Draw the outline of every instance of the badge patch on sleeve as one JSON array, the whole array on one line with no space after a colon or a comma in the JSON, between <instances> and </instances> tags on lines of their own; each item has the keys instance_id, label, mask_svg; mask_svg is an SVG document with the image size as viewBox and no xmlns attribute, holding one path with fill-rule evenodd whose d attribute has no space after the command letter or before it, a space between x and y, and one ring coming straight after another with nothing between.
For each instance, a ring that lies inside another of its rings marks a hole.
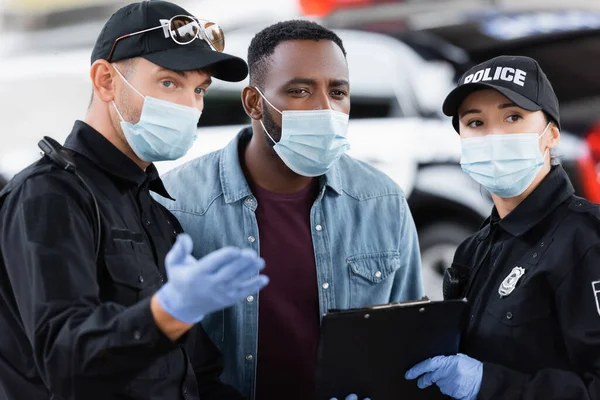
<instances>
[{"instance_id":1,"label":"badge patch on sleeve","mask_svg":"<svg viewBox=\"0 0 600 400\"><path fill-rule=\"evenodd\" d=\"M600 316L600 281L595 281L597 282L592 282L592 285L598 313Z\"/></svg>"}]
</instances>

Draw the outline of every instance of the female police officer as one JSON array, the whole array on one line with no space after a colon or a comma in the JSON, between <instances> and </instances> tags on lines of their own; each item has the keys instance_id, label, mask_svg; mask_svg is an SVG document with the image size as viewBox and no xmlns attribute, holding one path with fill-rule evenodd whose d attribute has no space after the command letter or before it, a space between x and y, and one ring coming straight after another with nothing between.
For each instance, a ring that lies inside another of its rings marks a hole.
<instances>
[{"instance_id":1,"label":"female police officer","mask_svg":"<svg viewBox=\"0 0 600 400\"><path fill-rule=\"evenodd\" d=\"M443 393L457 399L600 399L600 207L575 196L570 182L563 169L551 162L550 150L557 146L560 136L558 102L551 85L535 60L524 57L501 56L475 66L462 77L457 88L449 94L444 104L444 113L453 117L453 125L462 138L462 169L491 193L495 207L481 229L458 248L451 271L458 277L444 297L468 297L469 313L461 344L461 355L428 359L412 368L405 376L409 379L419 378L418 384L422 389L435 383Z\"/></svg>"}]
</instances>

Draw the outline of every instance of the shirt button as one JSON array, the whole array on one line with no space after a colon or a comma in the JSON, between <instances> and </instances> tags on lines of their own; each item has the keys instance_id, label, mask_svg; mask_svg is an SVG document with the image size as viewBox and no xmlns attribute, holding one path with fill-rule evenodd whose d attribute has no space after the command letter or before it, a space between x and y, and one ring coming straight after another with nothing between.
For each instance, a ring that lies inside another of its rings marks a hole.
<instances>
[{"instance_id":1,"label":"shirt button","mask_svg":"<svg viewBox=\"0 0 600 400\"><path fill-rule=\"evenodd\" d=\"M510 320L511 319L513 318L513 314L510 312L509 311L506 315L506 318Z\"/></svg>"},{"instance_id":2,"label":"shirt button","mask_svg":"<svg viewBox=\"0 0 600 400\"><path fill-rule=\"evenodd\" d=\"M321 231L322 230L322 226L320 225L316 225L315 229L318 231Z\"/></svg>"},{"instance_id":3,"label":"shirt button","mask_svg":"<svg viewBox=\"0 0 600 400\"><path fill-rule=\"evenodd\" d=\"M379 271L378 270L375 274L376 279L377 278L381 278L382 277L382 273Z\"/></svg>"},{"instance_id":4,"label":"shirt button","mask_svg":"<svg viewBox=\"0 0 600 400\"><path fill-rule=\"evenodd\" d=\"M147 226L150 226L151 225L151 221L149 220L147 220L146 223Z\"/></svg>"},{"instance_id":5,"label":"shirt button","mask_svg":"<svg viewBox=\"0 0 600 400\"><path fill-rule=\"evenodd\" d=\"M145 282L144 281L144 279L142 275L141 274L138 278L138 281L141 283Z\"/></svg>"},{"instance_id":6,"label":"shirt button","mask_svg":"<svg viewBox=\"0 0 600 400\"><path fill-rule=\"evenodd\" d=\"M164 277L161 273L160 276L160 283L164 283Z\"/></svg>"},{"instance_id":7,"label":"shirt button","mask_svg":"<svg viewBox=\"0 0 600 400\"><path fill-rule=\"evenodd\" d=\"M322 284L322 288L326 290L329 288L329 284L326 282Z\"/></svg>"},{"instance_id":8,"label":"shirt button","mask_svg":"<svg viewBox=\"0 0 600 400\"><path fill-rule=\"evenodd\" d=\"M536 253L534 253L533 256L533 258L537 258L538 254Z\"/></svg>"},{"instance_id":9,"label":"shirt button","mask_svg":"<svg viewBox=\"0 0 600 400\"><path fill-rule=\"evenodd\" d=\"M141 333L138 331L134 331L133 334L133 338L137 341L139 341L141 338Z\"/></svg>"},{"instance_id":10,"label":"shirt button","mask_svg":"<svg viewBox=\"0 0 600 400\"><path fill-rule=\"evenodd\" d=\"M252 205L254 203L254 199L252 198L247 198L246 200L246 204L248 205Z\"/></svg>"},{"instance_id":11,"label":"shirt button","mask_svg":"<svg viewBox=\"0 0 600 400\"><path fill-rule=\"evenodd\" d=\"M246 358L247 361L252 361L253 359L253 358L252 354L247 354L245 358Z\"/></svg>"},{"instance_id":12,"label":"shirt button","mask_svg":"<svg viewBox=\"0 0 600 400\"><path fill-rule=\"evenodd\" d=\"M254 297L251 295L249 296L248 296L246 300L247 300L248 303L252 303L254 301Z\"/></svg>"},{"instance_id":13,"label":"shirt button","mask_svg":"<svg viewBox=\"0 0 600 400\"><path fill-rule=\"evenodd\" d=\"M250 243L254 243L256 239L254 236L250 236L249 235L248 240Z\"/></svg>"}]
</instances>

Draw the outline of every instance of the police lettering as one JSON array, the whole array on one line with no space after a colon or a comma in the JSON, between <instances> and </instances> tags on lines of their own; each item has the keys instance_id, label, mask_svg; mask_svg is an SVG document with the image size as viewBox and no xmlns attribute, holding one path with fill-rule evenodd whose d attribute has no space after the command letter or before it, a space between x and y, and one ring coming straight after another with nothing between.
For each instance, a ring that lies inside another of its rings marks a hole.
<instances>
[{"instance_id":1,"label":"police lettering","mask_svg":"<svg viewBox=\"0 0 600 400\"><path fill-rule=\"evenodd\" d=\"M526 75L527 75L525 71L508 67L497 67L492 75L492 68L487 68L484 70L480 70L465 77L463 84L471 83L475 83L496 80L501 80L515 83L520 86L524 86Z\"/></svg>"}]
</instances>

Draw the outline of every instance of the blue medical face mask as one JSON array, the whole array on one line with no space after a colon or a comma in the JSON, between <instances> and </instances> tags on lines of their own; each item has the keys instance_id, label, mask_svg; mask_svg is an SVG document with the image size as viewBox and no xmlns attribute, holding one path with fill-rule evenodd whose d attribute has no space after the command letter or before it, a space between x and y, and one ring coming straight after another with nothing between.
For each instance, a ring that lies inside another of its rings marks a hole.
<instances>
[{"instance_id":1,"label":"blue medical face mask","mask_svg":"<svg viewBox=\"0 0 600 400\"><path fill-rule=\"evenodd\" d=\"M521 195L532 183L544 164L544 159L547 151L542 155L539 149L539 140L549 128L550 122L541 135L534 133L488 135L474 138L461 139L461 149L462 153L461 162L462 169L490 192L502 198L512 198Z\"/></svg>"},{"instance_id":2,"label":"blue medical face mask","mask_svg":"<svg viewBox=\"0 0 600 400\"><path fill-rule=\"evenodd\" d=\"M136 155L142 160L148 162L175 160L185 155L192 146L197 137L197 124L202 113L195 108L185 106L143 95L128 82L115 66L116 71L126 84L144 99L140 120L135 124L125 121L114 102L112 102L121 120L121 127L128 143Z\"/></svg>"},{"instance_id":3,"label":"blue medical face mask","mask_svg":"<svg viewBox=\"0 0 600 400\"><path fill-rule=\"evenodd\" d=\"M264 130L274 145L274 150L289 169L302 176L311 177L321 176L328 172L335 163L351 147L346 137L349 118L348 114L329 109L325 110L287 110L282 112L272 105L257 87L258 92L271 107L282 115L281 139L277 143L266 129L262 119L260 122Z\"/></svg>"}]
</instances>

